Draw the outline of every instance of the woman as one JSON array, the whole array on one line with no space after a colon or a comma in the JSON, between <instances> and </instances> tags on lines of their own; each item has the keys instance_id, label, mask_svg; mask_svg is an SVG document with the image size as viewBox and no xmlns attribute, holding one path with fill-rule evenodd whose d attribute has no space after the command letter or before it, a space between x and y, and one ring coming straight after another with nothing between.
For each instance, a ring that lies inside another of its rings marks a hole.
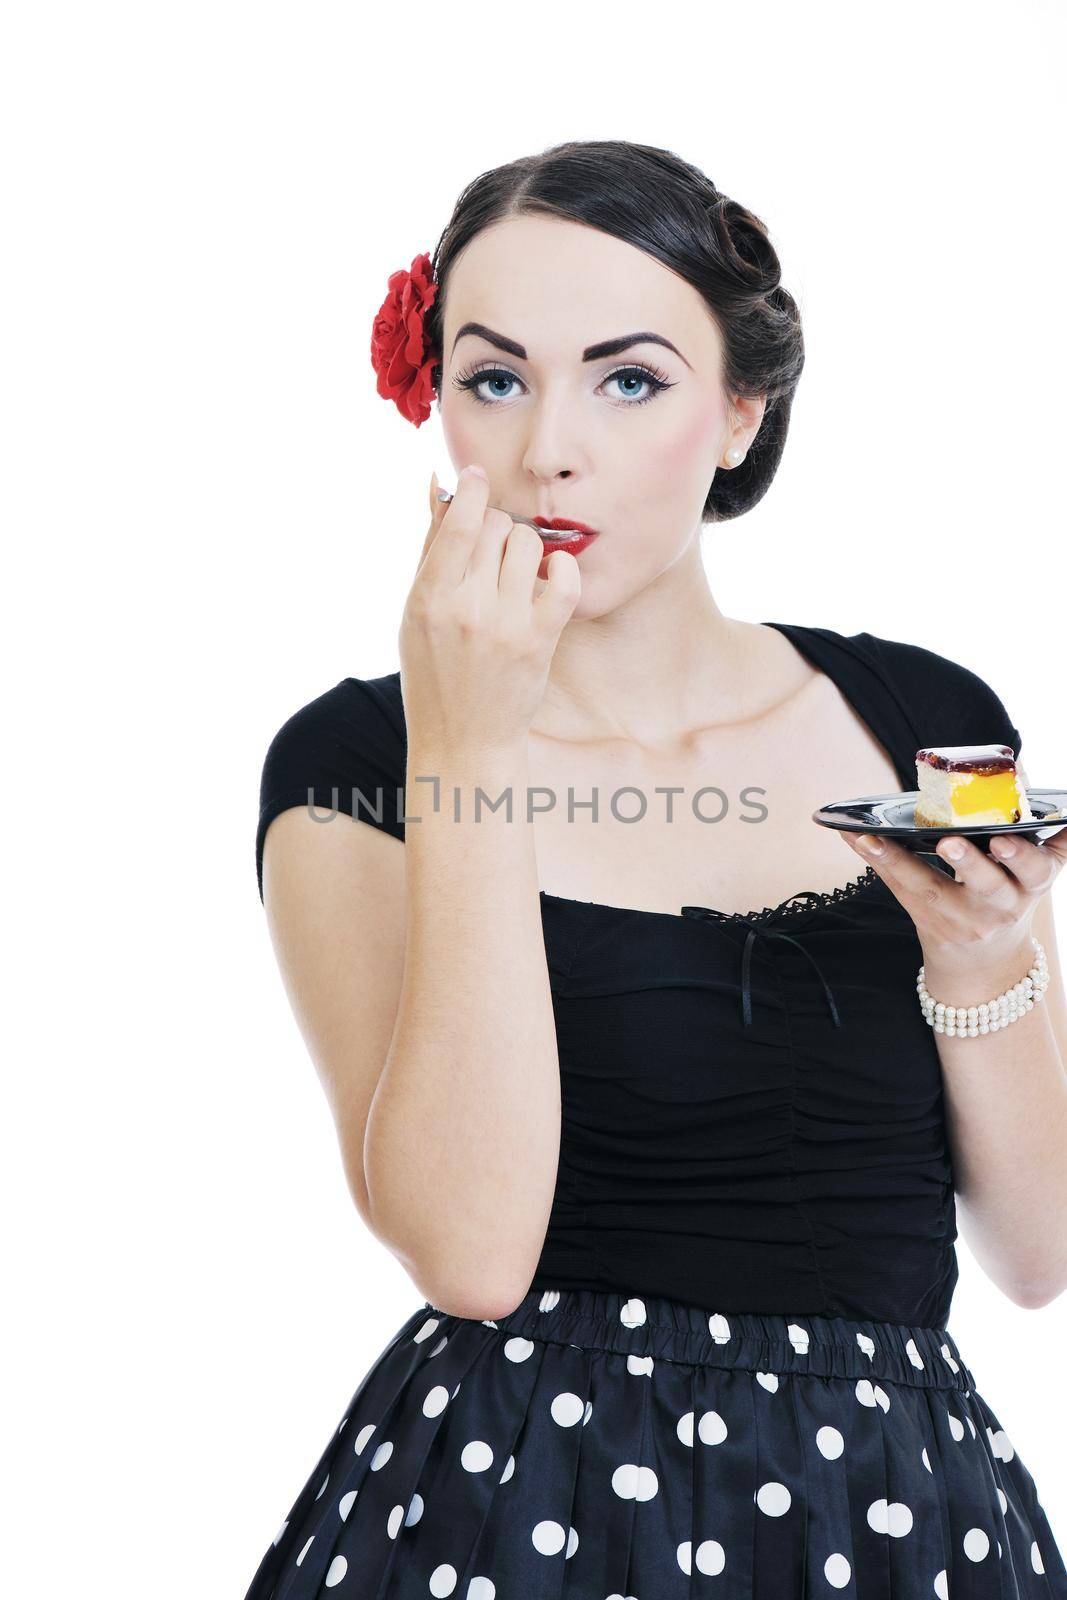
<instances>
[{"instance_id":1,"label":"woman","mask_svg":"<svg viewBox=\"0 0 1067 1600\"><path fill-rule=\"evenodd\" d=\"M400 629L400 673L343 681L288 719L270 746L263 775L256 867L283 976L329 1095L355 1205L425 1296L362 1380L258 1569L246 1600L455 1595L466 1600L670 1600L677 1596L1067 1596L1067 1573L1033 1483L945 1328L956 1278L954 1194L986 1271L1019 1304L1042 1305L1063 1287L1047 1210L1064 1157L1066 1016L1047 891L1063 860L1062 836L999 861L968 845L953 875L893 845L844 882L841 836L810 822L827 798L912 789L921 744L1021 741L996 693L967 667L903 641L724 616L708 589L698 534L754 506L775 476L804 359L800 320L762 223L670 151L609 141L567 144L482 175L463 192L436 252L393 277L371 341L379 391L418 427L436 396L458 487L447 505L437 498ZM928 1028L916 994L918 968L941 1003L976 1006L1043 967L1036 935L1053 977L1045 1006L1026 1001L1015 1024L971 1037ZM516 517L593 530L582 541L546 540Z\"/></svg>"}]
</instances>

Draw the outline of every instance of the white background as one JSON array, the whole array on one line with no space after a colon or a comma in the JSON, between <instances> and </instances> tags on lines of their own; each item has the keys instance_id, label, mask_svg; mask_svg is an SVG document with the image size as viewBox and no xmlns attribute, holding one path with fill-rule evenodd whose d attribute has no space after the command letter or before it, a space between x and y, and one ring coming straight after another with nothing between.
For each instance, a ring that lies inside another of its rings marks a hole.
<instances>
[{"instance_id":1,"label":"white background","mask_svg":"<svg viewBox=\"0 0 1067 1600\"><path fill-rule=\"evenodd\" d=\"M568 5L371 8L228 3L53 5L9 8L0 41L3 250L2 332L8 808L4 858L10 932L3 1173L15 1295L5 1411L5 1569L10 1593L237 1599L373 1358L422 1298L351 1207L326 1103L284 997L256 890L254 848L261 758L282 720L341 678L396 670L396 628L424 535L428 475L454 485L436 414L418 432L376 395L367 344L388 275L434 245L461 187L484 169L568 138L625 138L674 148L766 220L804 317L808 354L783 463L770 494L747 516L703 537L713 592L724 612L913 640L965 663L994 685L1020 728L1031 783L1067 784L1062 663L1063 118L1054 110L1064 52L1059 4L711 4L622 12ZM1067 1541L1063 1351L1067 1297L1036 1313L1013 1306L959 1245L962 1271L950 1326L983 1392L1033 1473L1060 1542Z\"/></svg>"}]
</instances>

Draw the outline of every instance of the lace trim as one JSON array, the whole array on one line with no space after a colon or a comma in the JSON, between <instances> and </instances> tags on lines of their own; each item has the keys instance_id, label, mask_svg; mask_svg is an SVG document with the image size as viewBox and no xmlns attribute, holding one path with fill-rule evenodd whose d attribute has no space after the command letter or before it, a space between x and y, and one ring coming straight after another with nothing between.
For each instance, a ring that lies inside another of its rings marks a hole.
<instances>
[{"instance_id":1,"label":"lace trim","mask_svg":"<svg viewBox=\"0 0 1067 1600\"><path fill-rule=\"evenodd\" d=\"M775 906L766 906L756 911L726 913L728 920L760 920L771 916L784 917L803 914L815 908L839 903L850 898L870 885L882 881L872 866L868 866L859 877L829 891L802 891Z\"/></svg>"}]
</instances>

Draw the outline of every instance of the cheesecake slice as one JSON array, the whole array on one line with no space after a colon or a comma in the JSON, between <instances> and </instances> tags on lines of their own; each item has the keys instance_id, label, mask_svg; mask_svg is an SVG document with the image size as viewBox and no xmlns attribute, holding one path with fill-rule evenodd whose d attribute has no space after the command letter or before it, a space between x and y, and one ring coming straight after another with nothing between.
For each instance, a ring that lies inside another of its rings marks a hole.
<instances>
[{"instance_id":1,"label":"cheesecake slice","mask_svg":"<svg viewBox=\"0 0 1067 1600\"><path fill-rule=\"evenodd\" d=\"M1013 748L1003 744L925 747L915 754L919 794L914 807L914 823L921 827L987 826L1033 819L1026 793L1027 777L1022 767L1016 765Z\"/></svg>"}]
</instances>

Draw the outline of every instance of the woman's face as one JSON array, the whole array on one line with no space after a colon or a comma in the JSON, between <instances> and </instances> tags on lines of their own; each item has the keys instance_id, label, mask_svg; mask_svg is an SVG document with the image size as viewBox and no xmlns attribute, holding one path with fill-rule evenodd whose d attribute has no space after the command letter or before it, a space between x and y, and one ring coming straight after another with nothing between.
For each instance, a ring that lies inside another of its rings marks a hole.
<instances>
[{"instance_id":1,"label":"woman's face","mask_svg":"<svg viewBox=\"0 0 1067 1600\"><path fill-rule=\"evenodd\" d=\"M721 344L715 320L693 287L644 252L593 228L552 218L519 216L493 225L476 236L452 265L444 307L440 411L449 454L456 471L474 461L489 473L489 504L527 517L574 518L599 534L578 555L583 591L575 616L601 616L644 588L679 559L698 537L708 488L731 443L747 449L762 416L762 401L728 404L721 384ZM655 334L675 348L644 339L611 354L584 354L589 348L636 334ZM503 350L487 333L463 331L472 322L518 347Z\"/></svg>"}]
</instances>

